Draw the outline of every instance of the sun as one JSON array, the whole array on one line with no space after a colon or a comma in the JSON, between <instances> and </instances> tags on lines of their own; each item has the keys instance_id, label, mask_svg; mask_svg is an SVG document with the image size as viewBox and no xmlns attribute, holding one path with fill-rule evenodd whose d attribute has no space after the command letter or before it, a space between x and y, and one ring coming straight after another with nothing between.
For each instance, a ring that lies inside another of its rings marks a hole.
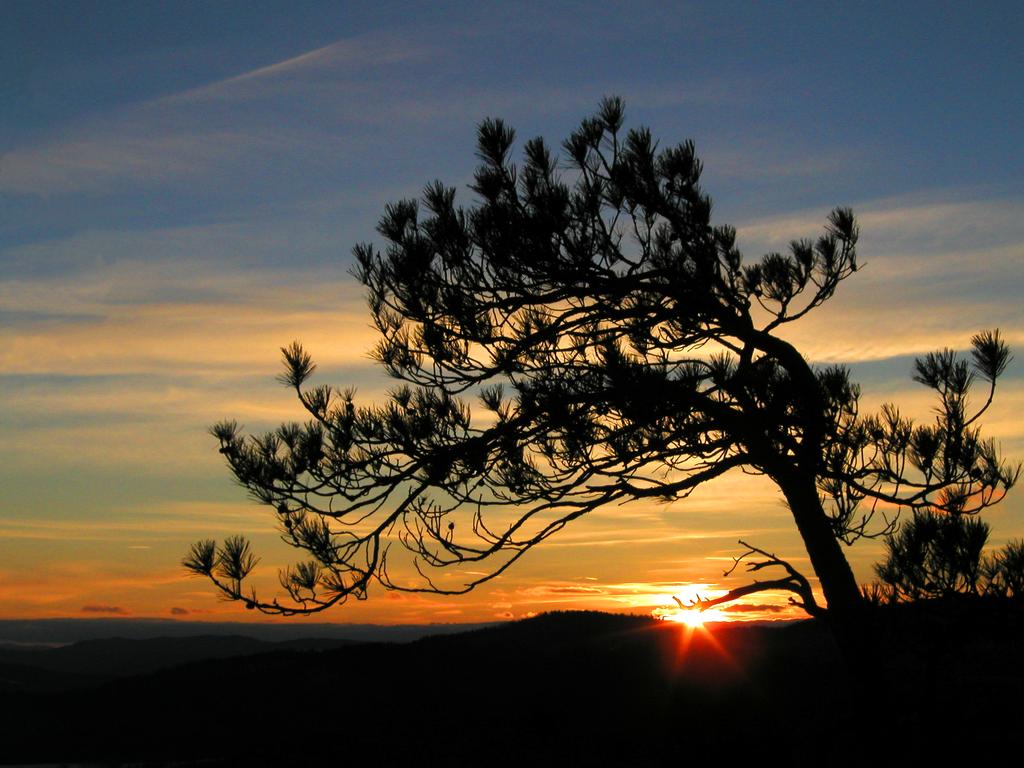
<instances>
[{"instance_id":1,"label":"sun","mask_svg":"<svg viewBox=\"0 0 1024 768\"><path fill-rule=\"evenodd\" d=\"M677 605L679 609L663 607L656 608L651 614L662 620L680 624L692 629L706 630L705 624L726 622L733 618L719 608L707 607L702 611L698 606L712 602L726 592L712 584L704 583L692 583L687 585L676 585L675 590L682 586L682 590L668 595Z\"/></svg>"},{"instance_id":2,"label":"sun","mask_svg":"<svg viewBox=\"0 0 1024 768\"><path fill-rule=\"evenodd\" d=\"M685 607L676 611L660 613L663 620L681 624L692 629L705 629L706 623L720 623L730 621L731 617L719 609L712 608L701 610L695 607Z\"/></svg>"},{"instance_id":3,"label":"sun","mask_svg":"<svg viewBox=\"0 0 1024 768\"><path fill-rule=\"evenodd\" d=\"M705 618L702 611L695 609L688 609L679 611L666 617L668 620L685 625L692 628L703 628L705 622Z\"/></svg>"}]
</instances>

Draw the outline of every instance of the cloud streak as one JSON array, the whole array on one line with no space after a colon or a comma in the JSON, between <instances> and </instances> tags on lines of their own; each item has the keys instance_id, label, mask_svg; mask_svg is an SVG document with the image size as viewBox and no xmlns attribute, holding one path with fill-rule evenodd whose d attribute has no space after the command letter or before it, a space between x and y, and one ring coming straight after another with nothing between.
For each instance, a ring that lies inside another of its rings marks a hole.
<instances>
[{"instance_id":1,"label":"cloud streak","mask_svg":"<svg viewBox=\"0 0 1024 768\"><path fill-rule=\"evenodd\" d=\"M1018 256L1024 251L1024 199L957 201L870 200L855 208L861 233L858 249L863 269L843 283L832 300L794 325L783 329L783 334L814 362L857 362L917 355L943 347L966 348L972 335L983 328L1000 327L1008 343L1019 348L1024 342L1024 313L1019 302L1009 298L1022 287ZM827 211L796 213L750 222L737 227L740 244L751 256L772 250L784 250L792 237L815 237L822 232Z\"/></svg>"},{"instance_id":2,"label":"cloud streak","mask_svg":"<svg viewBox=\"0 0 1024 768\"><path fill-rule=\"evenodd\" d=\"M115 615L126 615L130 612L119 606L109 605L83 605L80 612L87 613L112 614Z\"/></svg>"},{"instance_id":3,"label":"cloud streak","mask_svg":"<svg viewBox=\"0 0 1024 768\"><path fill-rule=\"evenodd\" d=\"M355 103L367 92L367 79L379 81L383 70L399 65L419 65L437 53L437 49L408 36L385 32L340 40L294 57L192 89L131 106L81 122L66 129L66 138L41 144L13 148L0 158L0 191L16 195L58 195L101 190L116 184L132 183L153 187L229 169L237 173L244 164L276 155L294 155L298 148L323 152L337 144L338 129L310 130L317 120L301 119L298 115L315 116L327 106L336 114L338 104ZM251 102L264 103L262 109L249 108L244 120L237 109Z\"/></svg>"},{"instance_id":4,"label":"cloud streak","mask_svg":"<svg viewBox=\"0 0 1024 768\"><path fill-rule=\"evenodd\" d=\"M441 54L442 49L397 33L374 33L361 36L343 39L284 60L154 101L148 106L160 106L203 103L201 102L263 98L301 87L323 86L325 76L331 80L369 71L375 68L399 63L414 62L422 63Z\"/></svg>"}]
</instances>

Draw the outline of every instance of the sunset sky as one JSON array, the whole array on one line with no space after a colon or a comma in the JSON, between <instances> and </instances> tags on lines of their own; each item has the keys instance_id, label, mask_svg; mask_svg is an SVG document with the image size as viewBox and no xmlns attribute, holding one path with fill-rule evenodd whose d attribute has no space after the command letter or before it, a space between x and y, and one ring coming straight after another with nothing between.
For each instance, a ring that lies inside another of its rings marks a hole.
<instances>
[{"instance_id":1,"label":"sunset sky","mask_svg":"<svg viewBox=\"0 0 1024 768\"><path fill-rule=\"evenodd\" d=\"M865 411L893 400L908 414L930 419L928 391L910 380L913 356L944 347L964 350L978 330L999 327L1016 354L985 425L1009 459L1024 460L1024 14L1019 3L543 3L8 2L0 32L0 618L117 616L252 620L238 605L219 602L205 582L187 576L179 562L195 539L245 533L262 556L257 582L272 590L277 569L294 558L278 538L274 517L234 483L206 428L222 418L235 418L253 432L303 417L292 395L276 382L281 346L300 338L321 366L314 382L357 387L360 402L378 401L390 385L367 356L375 341L361 288L349 274L352 245L377 238L373 228L387 201L414 196L434 178L459 186L468 205L476 124L486 116L504 117L523 139L543 134L554 146L608 94L625 98L628 125L649 125L664 147L691 137L705 166L704 186L715 202L715 222L734 224L748 259L818 233L833 206L853 206L859 220L861 269L825 307L794 326L789 336L813 363L847 363L863 387ZM375 590L368 600L321 615L320 620L386 623L487 620L558 608L646 611L739 583L722 581L741 538L806 566L798 535L778 493L763 479L729 475L678 503L617 506L576 522L492 584L460 598L402 596ZM1024 535L1024 488L988 513L994 546ZM847 551L859 579L868 582L881 545L866 541ZM759 596L732 616L773 616L786 597Z\"/></svg>"}]
</instances>

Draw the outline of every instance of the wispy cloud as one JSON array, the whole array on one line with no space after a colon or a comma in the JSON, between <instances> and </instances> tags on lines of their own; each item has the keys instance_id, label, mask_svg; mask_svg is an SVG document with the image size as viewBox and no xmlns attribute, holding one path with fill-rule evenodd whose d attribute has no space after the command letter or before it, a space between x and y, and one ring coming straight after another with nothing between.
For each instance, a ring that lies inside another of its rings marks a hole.
<instances>
[{"instance_id":1,"label":"wispy cloud","mask_svg":"<svg viewBox=\"0 0 1024 768\"><path fill-rule=\"evenodd\" d=\"M786 610L785 606L776 604L760 603L733 603L725 605L720 610L730 613L780 613Z\"/></svg>"},{"instance_id":2,"label":"wispy cloud","mask_svg":"<svg viewBox=\"0 0 1024 768\"><path fill-rule=\"evenodd\" d=\"M154 186L180 178L192 176L214 164L234 160L255 152L265 152L282 145L272 137L235 132L197 130L187 133L150 135L142 125L121 123L112 135L105 131L88 132L62 142L12 151L0 158L0 191L21 195L48 195L102 188L114 181L134 180Z\"/></svg>"},{"instance_id":3,"label":"wispy cloud","mask_svg":"<svg viewBox=\"0 0 1024 768\"><path fill-rule=\"evenodd\" d=\"M6 373L101 374L195 370L207 364L232 368L262 359L263 365L276 359L278 347L300 337L318 346L322 363L363 362L374 343L361 287L340 268L276 266L292 251L325 255L342 247L336 236L316 235L317 228L251 223L120 233L85 233L62 240L9 249L1 255L10 270L0 284L0 300L6 319L0 333L0 361Z\"/></svg>"},{"instance_id":4,"label":"wispy cloud","mask_svg":"<svg viewBox=\"0 0 1024 768\"><path fill-rule=\"evenodd\" d=\"M1024 200L1013 198L986 199L969 190L936 191L926 197L914 196L862 201L854 207L861 233L861 251L868 246L883 250L873 253L867 252L862 260L879 263L879 268L896 270L896 276L907 268L908 257L940 257L940 262L963 252L982 252L1008 245L1019 245L1024 239ZM829 209L822 208L783 214L742 223L737 227L741 242L753 244L754 254L770 248L784 249L793 238L815 236L823 231ZM910 268L918 268L926 265L914 261Z\"/></svg>"},{"instance_id":5,"label":"wispy cloud","mask_svg":"<svg viewBox=\"0 0 1024 768\"><path fill-rule=\"evenodd\" d=\"M210 84L96 116L66 128L61 139L15 148L0 157L0 191L18 195L51 195L103 189L118 184L161 186L180 179L193 179L217 170L237 174L257 161L265 165L269 157L291 156L298 160L303 153L334 153L353 144L352 133L341 130L347 119L362 112L355 106L373 90L367 80L380 80L381 70L400 64L418 63L437 55L439 49L398 33L374 33L347 39ZM246 114L237 111L244 104Z\"/></svg>"},{"instance_id":6,"label":"wispy cloud","mask_svg":"<svg viewBox=\"0 0 1024 768\"><path fill-rule=\"evenodd\" d=\"M358 321L347 312L283 310L277 317L257 307L218 308L211 305L176 304L110 308L101 320L46 327L30 326L1 335L0 362L8 372L21 374L130 375L145 373L224 373L247 374L277 370L281 346L301 338L324 365L365 366L376 339L362 318Z\"/></svg>"},{"instance_id":7,"label":"wispy cloud","mask_svg":"<svg viewBox=\"0 0 1024 768\"><path fill-rule=\"evenodd\" d=\"M299 87L323 86L325 77L333 80L387 65L412 61L420 62L442 55L443 48L397 33L374 33L340 40L284 60L151 102L150 106L192 104L201 102L263 98Z\"/></svg>"},{"instance_id":8,"label":"wispy cloud","mask_svg":"<svg viewBox=\"0 0 1024 768\"><path fill-rule=\"evenodd\" d=\"M73 557L49 561L46 568L28 573L10 568L0 568L0 611L6 616L65 616L85 613L118 615L131 614L136 616L165 614L170 605L192 604L200 608L216 608L218 604L209 592L189 598L187 589L191 582L179 566L167 567L170 563L156 562L143 569L139 563L113 563L101 560L80 560Z\"/></svg>"},{"instance_id":9,"label":"wispy cloud","mask_svg":"<svg viewBox=\"0 0 1024 768\"><path fill-rule=\"evenodd\" d=\"M136 186L184 192L200 178L214 179L214 187L248 182L263 183L270 172L286 187L298 168L312 174L379 150L382 135L395 137L390 156L408 144L408 136L427 133L435 138L461 133L471 142L473 126L485 116L558 120L590 113L604 95L623 92L636 110L675 110L694 105L719 107L749 100L757 87L752 81L711 77L656 81L629 77L618 83L557 81L538 76L518 81L515 88L465 77L467 50L459 46L473 35L462 29L447 28L409 32L375 32L343 39L293 57L197 87L105 113L65 127L60 139L13 148L0 159L0 191L18 195L44 196L101 191ZM797 168L791 159L778 167Z\"/></svg>"},{"instance_id":10,"label":"wispy cloud","mask_svg":"<svg viewBox=\"0 0 1024 768\"><path fill-rule=\"evenodd\" d=\"M7 541L20 540L97 542L180 541L183 535L190 535L198 528L203 528L210 537L234 534L243 529L253 535L278 534L276 521L268 509L243 500L237 503L189 502L158 502L142 507L105 509L102 517L62 519L45 519L38 515L31 517L15 517L10 514L0 521L0 537Z\"/></svg>"},{"instance_id":11,"label":"wispy cloud","mask_svg":"<svg viewBox=\"0 0 1024 768\"><path fill-rule=\"evenodd\" d=\"M1015 295L1024 287L1019 266L1024 247L1024 200L1008 199L959 201L891 199L865 202L855 207L861 234L858 250L862 269L843 283L832 300L807 317L782 331L811 360L853 362L919 354L942 347L965 348L977 330L999 327L1010 344L1019 347L1024 343L1024 310ZM752 258L768 250L784 250L792 238L815 237L822 232L827 210L784 215L751 222L739 226L740 243Z\"/></svg>"},{"instance_id":12,"label":"wispy cloud","mask_svg":"<svg viewBox=\"0 0 1024 768\"><path fill-rule=\"evenodd\" d=\"M83 605L80 612L87 613L94 613L120 615L127 615L129 612L121 606L109 605Z\"/></svg>"}]
</instances>

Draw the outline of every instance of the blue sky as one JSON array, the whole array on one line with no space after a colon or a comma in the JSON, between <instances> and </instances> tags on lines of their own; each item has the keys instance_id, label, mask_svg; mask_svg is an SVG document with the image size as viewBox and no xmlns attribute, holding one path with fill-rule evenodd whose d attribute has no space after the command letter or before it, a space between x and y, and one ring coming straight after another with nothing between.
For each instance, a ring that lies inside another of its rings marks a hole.
<instances>
[{"instance_id":1,"label":"blue sky","mask_svg":"<svg viewBox=\"0 0 1024 768\"><path fill-rule=\"evenodd\" d=\"M199 583L184 578L177 561L194 538L245 531L266 545L268 574L288 556L274 547L273 522L232 484L204 428L229 415L256 429L299 416L275 381L279 346L301 337L321 361L323 382L358 385L369 400L385 386L365 356L373 341L359 288L348 275L351 246L374 237L374 226L387 201L415 195L435 177L464 188L473 170L474 127L485 116L503 116L523 139L540 134L556 144L609 93L624 97L630 125L648 124L665 145L693 138L719 223L734 223L749 257L817 233L832 206L851 205L859 216L864 269L792 336L811 359L852 364L871 405L893 398L927 419L929 402L908 377L913 356L943 346L964 349L973 332L998 325L1018 351L1024 342L1020 296L1024 283L1024 60L1024 12L1016 3L431 3L5 3L0 33L0 548L0 615L77 615L83 607L119 607L124 613L165 615L173 608L232 617ZM716 581L740 531L761 530L761 540L796 552L791 527L770 489L725 482L689 503L586 521L562 543L575 546L572 568L555 547L479 598L359 607L360 616L392 621L516 614L561 602L582 579L600 607L624 606L636 584ZM989 423L1008 455L1024 457L1022 367L1015 362ZM991 514L995 541L1024 534L1024 504L1014 498ZM630 565L608 555L626 539L639 554ZM877 548L850 554L865 580Z\"/></svg>"}]
</instances>

